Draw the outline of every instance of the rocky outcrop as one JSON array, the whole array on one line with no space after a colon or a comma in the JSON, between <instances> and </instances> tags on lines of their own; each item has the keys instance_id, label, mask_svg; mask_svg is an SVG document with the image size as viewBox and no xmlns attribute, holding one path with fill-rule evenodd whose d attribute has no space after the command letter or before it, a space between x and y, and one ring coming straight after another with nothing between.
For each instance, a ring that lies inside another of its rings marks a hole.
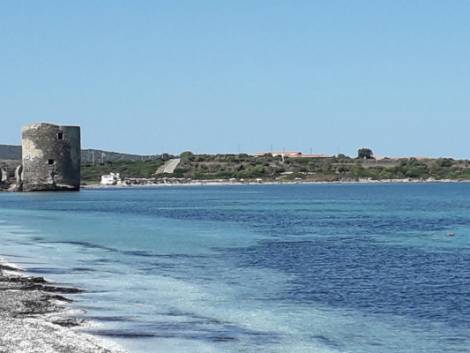
<instances>
[{"instance_id":1,"label":"rocky outcrop","mask_svg":"<svg viewBox=\"0 0 470 353\"><path fill-rule=\"evenodd\" d=\"M102 353L118 353L123 351L107 349L95 339L77 330L83 323L83 319L69 315L66 306L71 300L63 295L80 292L78 289L53 285L41 277L27 277L19 275L18 268L0 263L0 352L17 353Z\"/></svg>"},{"instance_id":2,"label":"rocky outcrop","mask_svg":"<svg viewBox=\"0 0 470 353\"><path fill-rule=\"evenodd\" d=\"M18 191L18 185L22 185L20 181L18 184L18 180L15 175L15 171L20 167L20 161L12 160L4 160L0 162L0 191Z\"/></svg>"}]
</instances>

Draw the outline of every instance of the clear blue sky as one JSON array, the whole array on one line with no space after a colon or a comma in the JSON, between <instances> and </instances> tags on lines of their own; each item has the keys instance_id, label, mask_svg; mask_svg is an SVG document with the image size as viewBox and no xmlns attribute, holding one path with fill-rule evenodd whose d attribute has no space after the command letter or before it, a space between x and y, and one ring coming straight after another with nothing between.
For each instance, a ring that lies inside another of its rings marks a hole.
<instances>
[{"instance_id":1,"label":"clear blue sky","mask_svg":"<svg viewBox=\"0 0 470 353\"><path fill-rule=\"evenodd\" d=\"M18 143L20 126L27 122L44 121L82 125L83 146L138 153L180 152L188 149L197 152L251 152L286 149L308 152L354 154L359 146L371 147L377 154L393 156L404 155L470 157L470 1L461 0L325 1L261 1L251 0L217 1L213 0L123 1L40 1L2 0L0 4L0 143Z\"/></svg>"}]
</instances>

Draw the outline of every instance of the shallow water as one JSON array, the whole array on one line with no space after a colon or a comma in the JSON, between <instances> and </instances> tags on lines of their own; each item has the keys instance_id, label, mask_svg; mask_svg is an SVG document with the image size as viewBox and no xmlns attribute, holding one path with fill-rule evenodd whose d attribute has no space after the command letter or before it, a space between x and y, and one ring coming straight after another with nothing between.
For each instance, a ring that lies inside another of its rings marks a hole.
<instances>
[{"instance_id":1,"label":"shallow water","mask_svg":"<svg viewBox=\"0 0 470 353\"><path fill-rule=\"evenodd\" d=\"M87 330L93 334L113 340L135 353L164 352L359 352L470 352L470 184L352 185L284 185L185 187L146 189L86 190L76 193L0 194L0 256L18 264L33 274L84 288L86 293L75 296L75 307L86 311L86 316L99 324Z\"/></svg>"}]
</instances>

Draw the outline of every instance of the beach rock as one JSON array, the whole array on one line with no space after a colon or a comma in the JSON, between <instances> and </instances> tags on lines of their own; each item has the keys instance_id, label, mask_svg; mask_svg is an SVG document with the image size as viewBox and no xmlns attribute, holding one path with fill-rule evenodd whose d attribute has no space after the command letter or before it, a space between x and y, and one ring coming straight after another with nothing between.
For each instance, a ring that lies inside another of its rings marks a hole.
<instances>
[{"instance_id":1,"label":"beach rock","mask_svg":"<svg viewBox=\"0 0 470 353\"><path fill-rule=\"evenodd\" d=\"M56 286L49 283L42 277L7 276L1 273L0 278L0 353L125 353L121 350L107 348L94 337L78 331L84 320L67 314L65 304L72 300L59 294L50 294L51 292L66 293L78 293L82 291L76 288ZM3 264L0 268L9 271L16 268Z\"/></svg>"}]
</instances>

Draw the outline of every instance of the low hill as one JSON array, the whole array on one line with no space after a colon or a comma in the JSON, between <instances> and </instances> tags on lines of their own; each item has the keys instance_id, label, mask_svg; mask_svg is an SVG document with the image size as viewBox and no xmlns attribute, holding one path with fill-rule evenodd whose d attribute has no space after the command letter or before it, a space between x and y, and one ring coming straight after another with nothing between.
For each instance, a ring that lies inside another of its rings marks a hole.
<instances>
[{"instance_id":1,"label":"low hill","mask_svg":"<svg viewBox=\"0 0 470 353\"><path fill-rule=\"evenodd\" d=\"M121 161L129 161L152 160L158 159L161 156L157 155L141 155L121 153L101 150L95 149L86 149L82 151L82 159L83 163L93 163ZM0 160L21 160L21 146L13 145L0 145Z\"/></svg>"},{"instance_id":2,"label":"low hill","mask_svg":"<svg viewBox=\"0 0 470 353\"><path fill-rule=\"evenodd\" d=\"M419 180L441 180L445 179L456 180L470 180L470 160L455 160L448 158L426 159L406 158L377 160L373 159L361 159L353 158L342 155L323 158L282 158L278 156L266 155L262 156L236 155L194 155L189 152L182 155L181 162L175 170L173 176L181 178L200 179L257 179L283 181L295 180L302 181L343 181L408 179Z\"/></svg>"},{"instance_id":3,"label":"low hill","mask_svg":"<svg viewBox=\"0 0 470 353\"><path fill-rule=\"evenodd\" d=\"M100 174L105 174L112 171L121 173L123 178L153 178L157 179L176 178L187 180L211 180L220 179L224 180L235 179L239 181L261 180L266 181L306 181L310 182L321 181L400 180L470 180L470 160L455 160L447 158L427 159L406 158L377 160L373 159L360 159L343 156L312 158L283 158L271 155L257 156L242 154L195 155L189 152L180 155L180 162L171 174L163 173L158 174L157 170L170 156L163 156L159 159L145 161L132 161L108 162L91 165L85 165L82 169L82 179L91 182L98 182Z\"/></svg>"},{"instance_id":4,"label":"low hill","mask_svg":"<svg viewBox=\"0 0 470 353\"><path fill-rule=\"evenodd\" d=\"M470 180L470 160L455 160L447 158L427 159L405 158L380 159L382 160L352 158L342 155L331 157L292 158L268 155L256 156L241 154L195 155L190 152L181 153L181 160L172 173L157 173L160 167L168 160L176 157L167 154L147 156L106 151L94 149L82 150L82 179L87 182L98 182L101 175L111 172L119 172L123 178L178 178L190 180L228 179L247 180L255 180L260 178L267 181L353 181L368 179L375 180L411 179L416 180L441 180L445 179L456 180ZM0 160L21 160L21 146L0 145Z\"/></svg>"},{"instance_id":5,"label":"low hill","mask_svg":"<svg viewBox=\"0 0 470 353\"><path fill-rule=\"evenodd\" d=\"M92 163L94 160L96 163L101 162L130 161L154 160L160 158L160 155L142 155L121 153L109 151L100 150L96 149L86 149L81 151L82 163Z\"/></svg>"},{"instance_id":6,"label":"low hill","mask_svg":"<svg viewBox=\"0 0 470 353\"><path fill-rule=\"evenodd\" d=\"M21 146L11 145L1 145L0 143L0 160L21 160Z\"/></svg>"}]
</instances>

